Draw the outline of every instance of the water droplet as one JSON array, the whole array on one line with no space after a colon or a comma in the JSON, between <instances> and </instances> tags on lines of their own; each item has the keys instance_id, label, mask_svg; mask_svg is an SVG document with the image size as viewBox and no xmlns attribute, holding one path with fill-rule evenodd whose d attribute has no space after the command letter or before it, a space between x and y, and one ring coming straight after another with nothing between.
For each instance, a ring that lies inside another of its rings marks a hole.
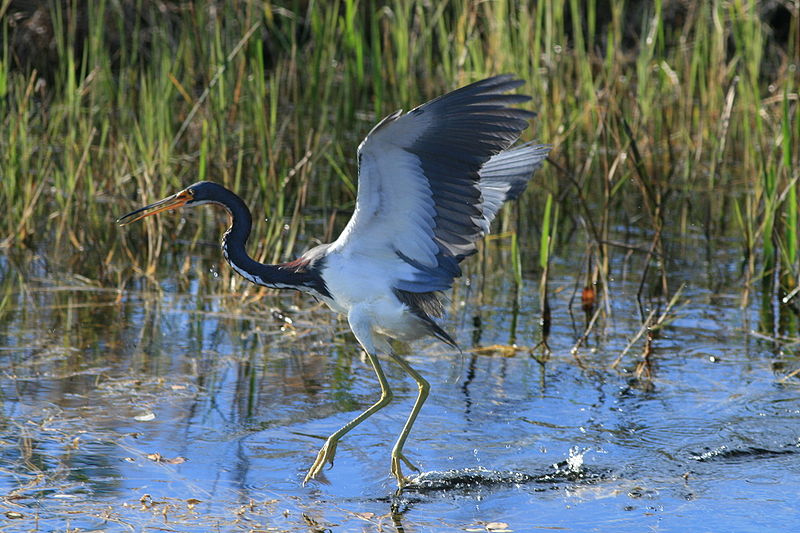
<instances>
[{"instance_id":1,"label":"water droplet","mask_svg":"<svg viewBox=\"0 0 800 533\"><path fill-rule=\"evenodd\" d=\"M584 460L584 456L587 450L581 450L576 446L572 446L569 451L569 454L566 461L568 467L570 471L575 472L579 472L583 466Z\"/></svg>"}]
</instances>

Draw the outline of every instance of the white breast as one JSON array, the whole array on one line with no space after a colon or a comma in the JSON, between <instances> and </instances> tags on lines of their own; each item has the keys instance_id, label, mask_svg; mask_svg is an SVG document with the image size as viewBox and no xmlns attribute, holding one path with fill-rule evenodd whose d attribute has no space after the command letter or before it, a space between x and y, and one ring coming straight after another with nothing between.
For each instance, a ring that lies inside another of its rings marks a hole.
<instances>
[{"instance_id":1,"label":"white breast","mask_svg":"<svg viewBox=\"0 0 800 533\"><path fill-rule=\"evenodd\" d=\"M366 258L355 253L335 252L327 256L321 273L331 298L321 298L331 309L346 316L356 306L368 316L374 331L398 339L406 341L416 340L428 333L421 320L409 310L407 306L398 300L392 287L397 277L395 273L400 269L405 270L409 266L395 255L376 260L374 255Z\"/></svg>"}]
</instances>

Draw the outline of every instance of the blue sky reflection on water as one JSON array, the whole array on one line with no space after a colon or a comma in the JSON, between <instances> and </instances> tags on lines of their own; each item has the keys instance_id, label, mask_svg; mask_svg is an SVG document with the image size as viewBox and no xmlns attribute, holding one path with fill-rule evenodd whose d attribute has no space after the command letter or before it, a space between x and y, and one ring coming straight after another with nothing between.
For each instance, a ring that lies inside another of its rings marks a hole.
<instances>
[{"instance_id":1,"label":"blue sky reflection on water","mask_svg":"<svg viewBox=\"0 0 800 533\"><path fill-rule=\"evenodd\" d=\"M322 440L376 398L379 387L342 323L308 301L288 293L244 305L233 297L206 297L201 289L166 283L167 292L135 290L122 294L69 283L31 282L0 322L3 418L0 439L2 512L23 515L6 521L6 531L37 517L40 531L76 527L86 530L282 530L385 531L475 531L494 521L516 532L550 527L571 530L751 531L800 528L796 505L800 492L800 391L796 379L781 379L798 365L794 346L777 347L746 334L757 318L756 312L739 310L739 292L713 292L688 271L683 307L655 345L652 381L632 375L641 347L633 348L616 371L607 368L639 327L634 302L636 278L614 280L614 318L573 357L574 331L566 309L574 281L569 264L556 264L551 279L553 319L550 360L542 366L524 350L510 356L470 352L460 355L437 343L418 343L407 359L432 382L433 391L408 442L408 456L422 467L428 486L393 500L394 484L388 474L390 448L414 399L416 386L391 365L385 366L397 400L343 440L326 483L299 485ZM480 346L508 343L512 311L509 280L501 273L489 276L480 307L474 289L457 288L447 326L468 349L480 314ZM530 347L538 341L537 280L530 279L523 290L517 326L517 344ZM294 321L287 327L277 308Z\"/></svg>"}]
</instances>

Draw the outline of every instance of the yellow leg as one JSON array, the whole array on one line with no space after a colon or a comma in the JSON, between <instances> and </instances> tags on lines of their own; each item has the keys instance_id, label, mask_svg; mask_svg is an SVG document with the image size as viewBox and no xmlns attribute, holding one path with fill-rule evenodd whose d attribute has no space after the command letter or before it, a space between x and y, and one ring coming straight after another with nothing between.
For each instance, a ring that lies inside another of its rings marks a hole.
<instances>
[{"instance_id":1,"label":"yellow leg","mask_svg":"<svg viewBox=\"0 0 800 533\"><path fill-rule=\"evenodd\" d=\"M430 388L429 383L403 359L396 355L392 355L395 362L415 380L418 386L418 395L412 409L402 430L391 452L391 472L397 480L400 490L408 483L408 479L402 474L401 465L401 461L413 470L418 471L420 470L414 465L403 455L402 451L411 429L421 408L428 396Z\"/></svg>"},{"instance_id":2,"label":"yellow leg","mask_svg":"<svg viewBox=\"0 0 800 533\"><path fill-rule=\"evenodd\" d=\"M303 485L311 479L314 479L322 470L326 462L333 465L334 458L338 442L343 436L370 416L388 404L392 400L393 395L376 355L369 350L365 350L368 358L378 378L381 389L381 395L378 401L358 416L334 433L330 435L318 453L316 459L304 479Z\"/></svg>"}]
</instances>

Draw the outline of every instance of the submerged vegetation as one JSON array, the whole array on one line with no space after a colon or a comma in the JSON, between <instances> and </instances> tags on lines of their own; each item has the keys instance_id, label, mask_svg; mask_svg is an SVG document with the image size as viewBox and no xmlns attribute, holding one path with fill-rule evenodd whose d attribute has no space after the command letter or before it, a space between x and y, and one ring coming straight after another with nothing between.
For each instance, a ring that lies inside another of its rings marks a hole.
<instances>
[{"instance_id":1,"label":"submerged vegetation","mask_svg":"<svg viewBox=\"0 0 800 533\"><path fill-rule=\"evenodd\" d=\"M547 350L549 266L569 242L585 246L585 270L576 274L574 307L585 314L584 326L576 327L577 349L592 326L608 316L615 267L638 271L639 287L636 302L647 350L676 302L680 249L669 249L663 237L704 236L711 264L718 246L737 248L743 307L760 298L761 332L773 338L798 337L800 322L797 183L800 176L800 74L800 6L790 1L779 6L781 25L777 30L758 1L688 2L658 0L651 2L529 2L454 0L448 2L347 0L304 2L68 2L15 11L15 2L0 2L0 129L0 204L5 208L0 244L9 257L29 251L45 256L50 272L69 272L100 286L125 287L133 272L155 275L184 220L166 215L126 232L113 225L114 217L201 179L217 180L240 193L254 210L256 224L251 253L262 262L291 258L309 243L304 229L311 221L323 240L335 234L354 205L356 183L355 148L374 122L400 107L407 109L445 91L492 74L512 72L524 79L538 117L524 136L554 145L550 161L519 207L508 209L496 224L497 240L513 251L511 259L482 254L483 261L510 261L517 284L532 274L541 277L542 349ZM193 242L208 237L221 218L199 213L180 233ZM47 42L37 49L32 34Z\"/></svg>"}]
</instances>

